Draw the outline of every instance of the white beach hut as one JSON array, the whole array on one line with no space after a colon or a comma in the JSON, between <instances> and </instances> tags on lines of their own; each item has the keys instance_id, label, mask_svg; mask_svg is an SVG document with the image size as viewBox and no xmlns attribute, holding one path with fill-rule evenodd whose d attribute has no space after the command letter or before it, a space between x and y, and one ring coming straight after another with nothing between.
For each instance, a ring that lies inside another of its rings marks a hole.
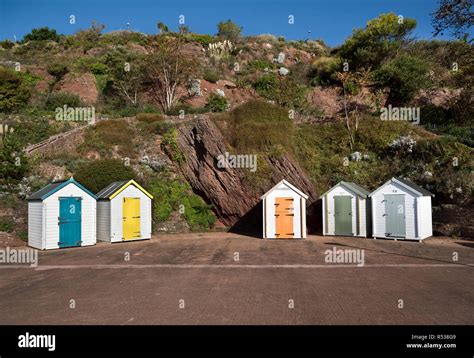
<instances>
[{"instance_id":1,"label":"white beach hut","mask_svg":"<svg viewBox=\"0 0 474 358\"><path fill-rule=\"evenodd\" d=\"M44 187L27 198L28 204L28 245L35 248L43 250L62 248L67 247L86 246L96 244L96 199L95 195L71 177L69 180L59 181L55 181Z\"/></svg>"},{"instance_id":2,"label":"white beach hut","mask_svg":"<svg viewBox=\"0 0 474 358\"><path fill-rule=\"evenodd\" d=\"M97 234L98 240L112 242L112 243L125 241L150 239L152 231L152 202L153 196L132 179L128 181L119 181L112 183L97 193L98 200L97 207Z\"/></svg>"},{"instance_id":3,"label":"white beach hut","mask_svg":"<svg viewBox=\"0 0 474 358\"><path fill-rule=\"evenodd\" d=\"M368 237L371 233L371 211L369 194L370 192L354 183L341 181L321 196L322 201L323 235L351 236Z\"/></svg>"},{"instance_id":4,"label":"white beach hut","mask_svg":"<svg viewBox=\"0 0 474 358\"><path fill-rule=\"evenodd\" d=\"M370 194L372 206L373 238L383 238L409 240L422 240L428 237L432 236L432 214L431 197L435 196L427 190L407 180L400 178L392 178Z\"/></svg>"},{"instance_id":5,"label":"white beach hut","mask_svg":"<svg viewBox=\"0 0 474 358\"><path fill-rule=\"evenodd\" d=\"M286 180L282 180L261 197L263 206L263 238L278 239L301 239L306 238L306 201L309 197Z\"/></svg>"}]
</instances>

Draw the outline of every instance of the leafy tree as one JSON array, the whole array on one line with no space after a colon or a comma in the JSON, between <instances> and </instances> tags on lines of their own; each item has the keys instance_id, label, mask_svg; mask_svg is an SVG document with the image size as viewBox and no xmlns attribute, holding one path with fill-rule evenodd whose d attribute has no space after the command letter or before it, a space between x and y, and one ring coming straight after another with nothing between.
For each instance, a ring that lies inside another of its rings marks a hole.
<instances>
[{"instance_id":1,"label":"leafy tree","mask_svg":"<svg viewBox=\"0 0 474 358\"><path fill-rule=\"evenodd\" d=\"M161 34L169 32L169 28L162 22L158 22L157 25L158 30L159 28L160 34Z\"/></svg>"},{"instance_id":2,"label":"leafy tree","mask_svg":"<svg viewBox=\"0 0 474 358\"><path fill-rule=\"evenodd\" d=\"M75 170L74 177L93 192L96 193L114 181L128 180L136 178L136 174L133 169L129 166L124 165L123 161L119 159L103 159L92 161L79 164Z\"/></svg>"},{"instance_id":3,"label":"leafy tree","mask_svg":"<svg viewBox=\"0 0 474 358\"><path fill-rule=\"evenodd\" d=\"M31 83L27 79L24 74L21 74L12 70L0 67L0 112L10 112L23 106L28 102L31 94Z\"/></svg>"},{"instance_id":4,"label":"leafy tree","mask_svg":"<svg viewBox=\"0 0 474 358\"><path fill-rule=\"evenodd\" d=\"M373 77L376 84L380 86L386 86L390 88L390 99L397 102L406 103L410 101L419 90L425 87L428 83L429 64L423 60L415 57L404 55L386 63L378 70L373 73Z\"/></svg>"},{"instance_id":5,"label":"leafy tree","mask_svg":"<svg viewBox=\"0 0 474 358\"><path fill-rule=\"evenodd\" d=\"M22 41L24 43L28 42L29 41L49 41L47 40L58 42L60 38L55 29L49 29L49 27L43 27L39 28L36 28L32 30L29 34L25 35Z\"/></svg>"},{"instance_id":6,"label":"leafy tree","mask_svg":"<svg viewBox=\"0 0 474 358\"><path fill-rule=\"evenodd\" d=\"M411 32L416 26L416 20L408 18L399 18L395 13L381 14L378 18L369 21L365 29L356 29L351 36L340 48L338 53L341 58L349 62L350 70L358 70L362 68L378 68L386 58L394 57L402 46L408 42L408 37Z\"/></svg>"},{"instance_id":7,"label":"leafy tree","mask_svg":"<svg viewBox=\"0 0 474 358\"><path fill-rule=\"evenodd\" d=\"M230 19L225 22L219 22L217 26L218 27L218 31L217 36L223 39L226 39L230 41L235 42L240 36L241 32L243 28L235 23L230 20Z\"/></svg>"},{"instance_id":8,"label":"leafy tree","mask_svg":"<svg viewBox=\"0 0 474 358\"><path fill-rule=\"evenodd\" d=\"M190 79L196 75L197 71L197 63L195 59L191 57L182 55L182 46L183 38L167 37L160 38L154 43L147 48L149 53L145 58L145 75L151 86L153 96L161 106L164 112L168 111L175 105L178 88L187 84Z\"/></svg>"},{"instance_id":9,"label":"leafy tree","mask_svg":"<svg viewBox=\"0 0 474 358\"><path fill-rule=\"evenodd\" d=\"M226 98L220 95L213 93L209 96L205 107L211 111L212 112L223 112L227 109L228 105Z\"/></svg>"},{"instance_id":10,"label":"leafy tree","mask_svg":"<svg viewBox=\"0 0 474 358\"><path fill-rule=\"evenodd\" d=\"M474 22L474 15L472 8L474 3L473 0L441 0L439 3L439 7L436 12L433 13L432 23L434 28L434 36L442 35L445 31L449 30L452 35L456 38L471 42L469 31Z\"/></svg>"}]
</instances>

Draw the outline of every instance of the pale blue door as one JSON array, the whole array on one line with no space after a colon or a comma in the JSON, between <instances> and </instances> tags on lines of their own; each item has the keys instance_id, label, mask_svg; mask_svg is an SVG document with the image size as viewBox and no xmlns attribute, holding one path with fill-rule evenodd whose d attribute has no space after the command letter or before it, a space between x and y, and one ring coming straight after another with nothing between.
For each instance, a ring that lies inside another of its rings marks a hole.
<instances>
[{"instance_id":1,"label":"pale blue door","mask_svg":"<svg viewBox=\"0 0 474 358\"><path fill-rule=\"evenodd\" d=\"M385 212L386 232L386 236L388 237L405 238L406 234L405 198L405 194L384 194L385 202Z\"/></svg>"}]
</instances>

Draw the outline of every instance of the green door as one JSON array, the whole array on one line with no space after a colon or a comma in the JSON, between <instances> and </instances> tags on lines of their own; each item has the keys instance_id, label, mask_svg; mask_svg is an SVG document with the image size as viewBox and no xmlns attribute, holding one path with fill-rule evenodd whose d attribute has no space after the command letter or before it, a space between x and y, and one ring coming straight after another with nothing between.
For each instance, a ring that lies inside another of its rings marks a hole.
<instances>
[{"instance_id":1,"label":"green door","mask_svg":"<svg viewBox=\"0 0 474 358\"><path fill-rule=\"evenodd\" d=\"M334 196L335 214L335 235L351 236L353 235L352 228L352 219L351 196Z\"/></svg>"},{"instance_id":2,"label":"green door","mask_svg":"<svg viewBox=\"0 0 474 358\"><path fill-rule=\"evenodd\" d=\"M405 216L405 194L384 194L385 206L385 210L386 236L389 237L405 238L406 233Z\"/></svg>"}]
</instances>

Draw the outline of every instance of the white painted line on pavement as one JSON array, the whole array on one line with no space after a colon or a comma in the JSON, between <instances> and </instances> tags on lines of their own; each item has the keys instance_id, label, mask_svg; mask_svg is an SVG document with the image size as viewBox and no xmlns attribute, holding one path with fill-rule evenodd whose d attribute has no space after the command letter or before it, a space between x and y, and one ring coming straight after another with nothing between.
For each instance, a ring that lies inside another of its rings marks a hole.
<instances>
[{"instance_id":1,"label":"white painted line on pavement","mask_svg":"<svg viewBox=\"0 0 474 358\"><path fill-rule=\"evenodd\" d=\"M85 264L81 265L39 265L35 267L24 265L0 265L0 268L14 269L18 269L22 268L38 270L73 269L146 269L157 268L190 269L231 269L235 268L246 269L270 269L277 268L300 269L317 269L340 268L431 268L440 267L459 268L474 267L474 264L367 264L360 266L353 264L271 264L264 265L250 264L161 264Z\"/></svg>"}]
</instances>

